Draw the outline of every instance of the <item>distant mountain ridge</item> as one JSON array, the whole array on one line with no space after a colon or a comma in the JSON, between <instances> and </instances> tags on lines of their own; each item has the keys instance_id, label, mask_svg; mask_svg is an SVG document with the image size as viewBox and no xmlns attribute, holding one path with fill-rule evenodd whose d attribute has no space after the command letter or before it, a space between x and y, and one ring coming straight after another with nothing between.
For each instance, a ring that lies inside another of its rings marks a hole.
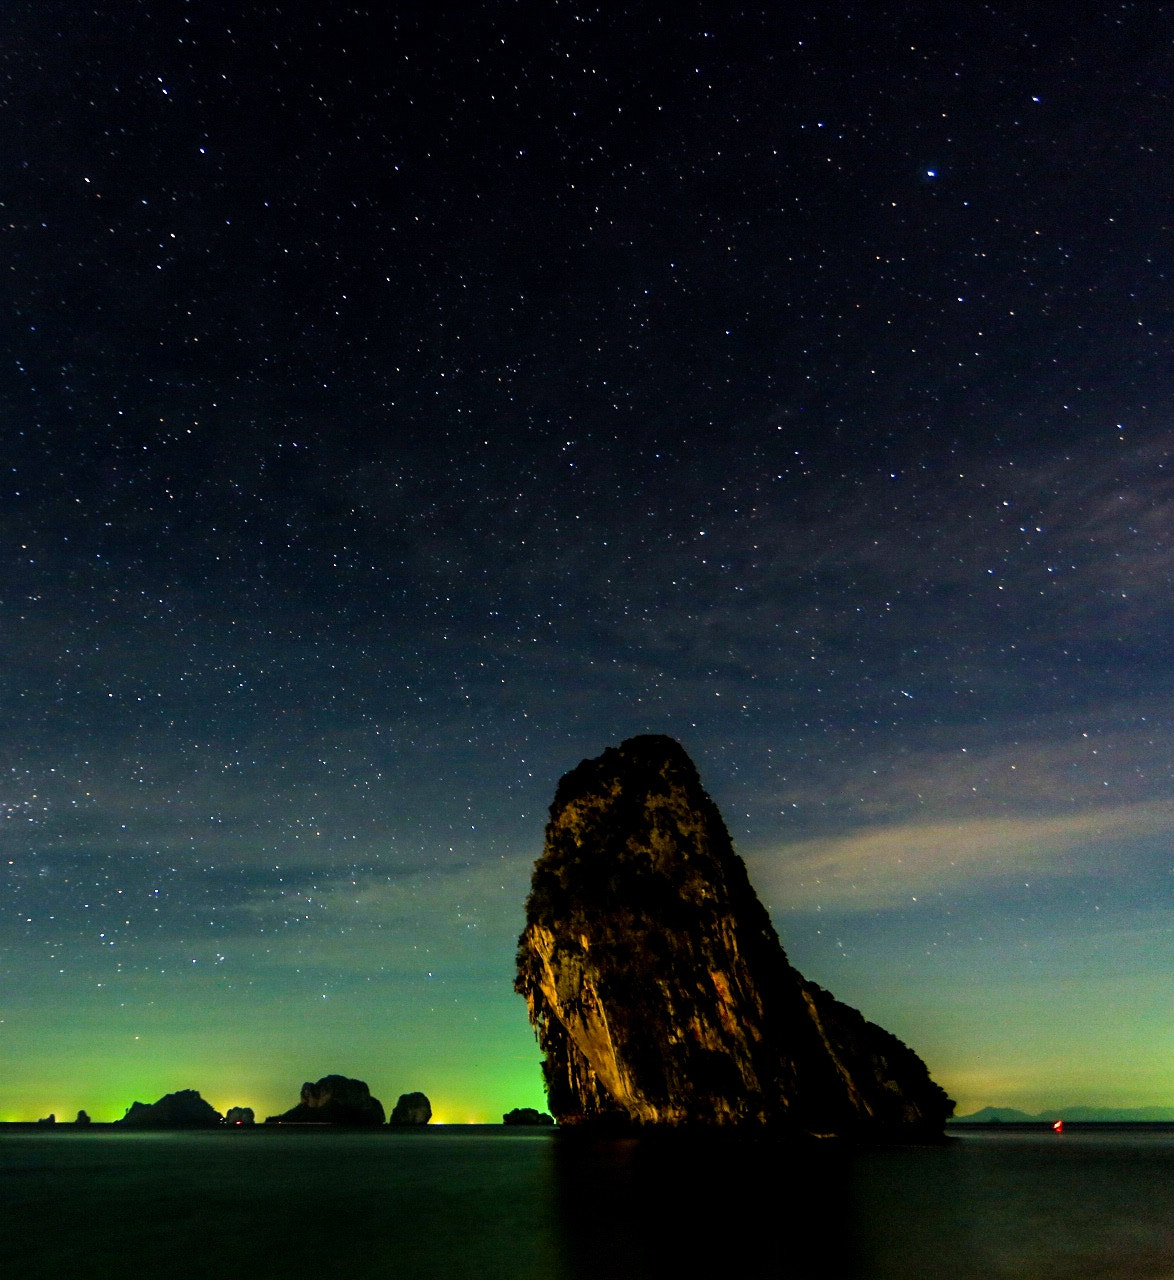
<instances>
[{"instance_id":1,"label":"distant mountain ridge","mask_svg":"<svg viewBox=\"0 0 1174 1280\"><path fill-rule=\"evenodd\" d=\"M1034 1115L1013 1108L988 1106L972 1114L952 1118L950 1124L979 1123L1050 1123L1060 1119L1075 1122L1127 1123L1132 1122L1174 1122L1174 1107L1117 1108L1080 1106L1050 1109Z\"/></svg>"}]
</instances>

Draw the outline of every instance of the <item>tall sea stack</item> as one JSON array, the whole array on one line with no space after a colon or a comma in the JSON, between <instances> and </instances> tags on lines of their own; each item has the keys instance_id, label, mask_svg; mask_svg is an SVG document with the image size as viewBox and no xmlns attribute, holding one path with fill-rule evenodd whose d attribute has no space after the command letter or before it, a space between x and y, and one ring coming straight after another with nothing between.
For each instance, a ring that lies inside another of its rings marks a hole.
<instances>
[{"instance_id":1,"label":"tall sea stack","mask_svg":"<svg viewBox=\"0 0 1174 1280\"><path fill-rule=\"evenodd\" d=\"M870 1137L939 1137L954 1106L912 1049L801 975L790 965L717 810L684 749L670 737L642 735L581 764L561 779L551 808L544 852L536 864L518 954L517 991L525 997L541 1049L550 1108L560 1124L681 1125L770 1125L798 1133Z\"/></svg>"}]
</instances>

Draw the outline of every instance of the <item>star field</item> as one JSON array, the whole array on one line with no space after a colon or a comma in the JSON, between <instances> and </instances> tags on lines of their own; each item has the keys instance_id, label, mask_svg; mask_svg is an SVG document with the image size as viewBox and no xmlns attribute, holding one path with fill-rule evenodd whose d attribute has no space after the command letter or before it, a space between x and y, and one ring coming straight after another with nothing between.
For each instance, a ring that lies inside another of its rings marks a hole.
<instances>
[{"instance_id":1,"label":"star field","mask_svg":"<svg viewBox=\"0 0 1174 1280\"><path fill-rule=\"evenodd\" d=\"M269 1113L293 1104L301 1081L337 1071L367 1079L382 1099L424 1088L441 1119L481 1119L542 1100L537 1051L511 983L523 901L558 776L632 732L672 733L694 757L796 965L918 1049L960 1106L1174 1103L1171 1063L1171 343L1171 18L1142 4L967 9L547 3L361 5L137 3L110 14L51 1L9 5L0 21L2 271L0 522L0 778L0 1119L85 1107L99 1120L178 1087Z\"/></svg>"}]
</instances>

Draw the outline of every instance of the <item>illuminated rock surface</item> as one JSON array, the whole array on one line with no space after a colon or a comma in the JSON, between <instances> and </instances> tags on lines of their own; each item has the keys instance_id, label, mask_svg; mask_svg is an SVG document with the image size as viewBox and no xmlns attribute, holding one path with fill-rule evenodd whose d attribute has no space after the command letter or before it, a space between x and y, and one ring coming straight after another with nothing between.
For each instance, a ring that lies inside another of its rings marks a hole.
<instances>
[{"instance_id":1,"label":"illuminated rock surface","mask_svg":"<svg viewBox=\"0 0 1174 1280\"><path fill-rule=\"evenodd\" d=\"M550 1109L560 1124L685 1125L773 1124L796 1132L867 1137L937 1137L953 1107L915 1052L802 976L790 965L720 817L686 752L670 737L646 736L630 739L563 776L552 805L543 854L535 867L518 954L517 991L526 998L542 1051Z\"/></svg>"}]
</instances>

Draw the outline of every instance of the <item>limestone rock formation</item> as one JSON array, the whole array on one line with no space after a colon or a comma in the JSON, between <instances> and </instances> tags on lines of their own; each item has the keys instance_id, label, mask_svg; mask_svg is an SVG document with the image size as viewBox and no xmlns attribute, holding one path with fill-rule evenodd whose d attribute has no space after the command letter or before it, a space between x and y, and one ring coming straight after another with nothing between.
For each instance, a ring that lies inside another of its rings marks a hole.
<instances>
[{"instance_id":1,"label":"limestone rock formation","mask_svg":"<svg viewBox=\"0 0 1174 1280\"><path fill-rule=\"evenodd\" d=\"M389 1124L397 1126L416 1126L425 1125L430 1121L432 1114L431 1104L426 1095L421 1092L413 1092L400 1095L389 1119Z\"/></svg>"},{"instance_id":2,"label":"limestone rock formation","mask_svg":"<svg viewBox=\"0 0 1174 1280\"><path fill-rule=\"evenodd\" d=\"M582 763L561 779L550 812L544 852L535 867L518 954L517 992L525 996L542 1051L549 1106L560 1125L607 1123L643 1125L771 1124L793 1132L868 1137L938 1137L953 1106L912 1049L802 976L790 965L719 814L683 748L668 737L644 735Z\"/></svg>"},{"instance_id":3,"label":"limestone rock formation","mask_svg":"<svg viewBox=\"0 0 1174 1280\"><path fill-rule=\"evenodd\" d=\"M91 1118L85 1109L78 1110L77 1116L74 1122L75 1126L80 1127L84 1127L89 1126L92 1122Z\"/></svg>"},{"instance_id":4,"label":"limestone rock formation","mask_svg":"<svg viewBox=\"0 0 1174 1280\"><path fill-rule=\"evenodd\" d=\"M151 1105L135 1101L120 1120L116 1124L130 1128L201 1128L217 1126L222 1123L222 1116L194 1090L187 1089L168 1094Z\"/></svg>"},{"instance_id":5,"label":"limestone rock formation","mask_svg":"<svg viewBox=\"0 0 1174 1280\"><path fill-rule=\"evenodd\" d=\"M502 1124L508 1126L524 1126L549 1127L554 1125L553 1117L544 1112L540 1112L533 1108L526 1107L522 1108L515 1108L503 1115Z\"/></svg>"},{"instance_id":6,"label":"limestone rock formation","mask_svg":"<svg viewBox=\"0 0 1174 1280\"><path fill-rule=\"evenodd\" d=\"M225 1115L225 1124L230 1126L239 1127L253 1126L255 1122L255 1113L253 1108L235 1106L228 1109Z\"/></svg>"},{"instance_id":7,"label":"limestone rock formation","mask_svg":"<svg viewBox=\"0 0 1174 1280\"><path fill-rule=\"evenodd\" d=\"M366 1126L382 1126L385 1116L384 1109L378 1099L372 1097L365 1082L338 1075L329 1075L315 1082L305 1082L302 1087L299 1104L278 1116L268 1117L266 1123L309 1123Z\"/></svg>"}]
</instances>

